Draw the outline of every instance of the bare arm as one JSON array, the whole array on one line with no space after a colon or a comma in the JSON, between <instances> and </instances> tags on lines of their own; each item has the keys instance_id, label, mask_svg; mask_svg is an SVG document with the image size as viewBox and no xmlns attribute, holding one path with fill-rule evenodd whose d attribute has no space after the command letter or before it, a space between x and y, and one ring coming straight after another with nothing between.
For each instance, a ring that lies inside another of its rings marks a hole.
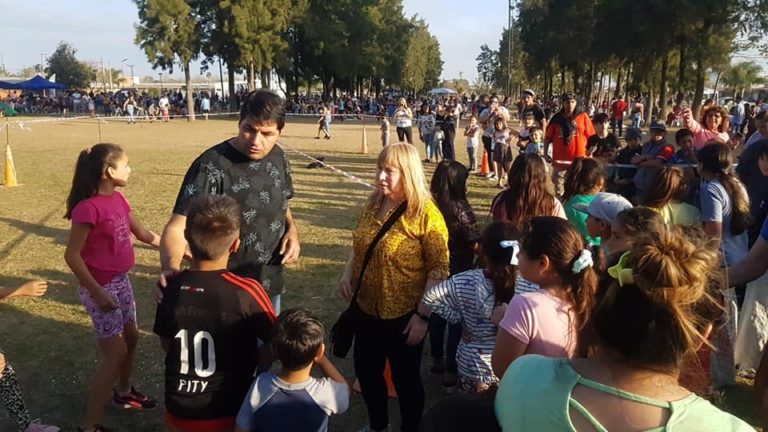
<instances>
[{"instance_id":1,"label":"bare arm","mask_svg":"<svg viewBox=\"0 0 768 432\"><path fill-rule=\"evenodd\" d=\"M728 277L729 285L736 286L741 285L752 281L763 275L768 269L768 242L761 237L755 243L745 258L739 262L726 269Z\"/></svg>"},{"instance_id":2,"label":"bare arm","mask_svg":"<svg viewBox=\"0 0 768 432\"><path fill-rule=\"evenodd\" d=\"M527 348L527 344L522 343L508 332L502 329L499 329L494 350L491 359L492 368L496 376L501 379L511 363L526 352Z\"/></svg>"},{"instance_id":3,"label":"bare arm","mask_svg":"<svg viewBox=\"0 0 768 432\"><path fill-rule=\"evenodd\" d=\"M90 272L80 254L83 247L92 228L87 224L73 224L71 229L69 238L65 253L65 260L68 265L78 280L81 286L85 287L101 309L105 311L113 310L117 308L116 300L98 283Z\"/></svg>"},{"instance_id":4,"label":"bare arm","mask_svg":"<svg viewBox=\"0 0 768 432\"><path fill-rule=\"evenodd\" d=\"M280 253L283 257L282 264L290 264L295 262L298 260L300 253L300 244L299 233L293 217L290 208L286 208L285 213L286 233L282 239Z\"/></svg>"},{"instance_id":5,"label":"bare arm","mask_svg":"<svg viewBox=\"0 0 768 432\"><path fill-rule=\"evenodd\" d=\"M186 241L184 235L184 231L186 224L186 216L178 214L173 214L164 229L160 241L160 258L163 271L179 271L186 247Z\"/></svg>"},{"instance_id":6,"label":"bare arm","mask_svg":"<svg viewBox=\"0 0 768 432\"><path fill-rule=\"evenodd\" d=\"M130 215L130 220L131 230L138 240L144 243L152 246L156 248L160 246L160 236L153 232L145 228L141 223L139 219L135 217L132 212Z\"/></svg>"},{"instance_id":7,"label":"bare arm","mask_svg":"<svg viewBox=\"0 0 768 432\"><path fill-rule=\"evenodd\" d=\"M722 237L722 222L703 222L702 225L704 231L711 237L720 240Z\"/></svg>"},{"instance_id":8,"label":"bare arm","mask_svg":"<svg viewBox=\"0 0 768 432\"><path fill-rule=\"evenodd\" d=\"M327 357L326 355L322 355L322 356L316 363L317 365L325 376L336 382L349 385L348 381L345 378L332 363Z\"/></svg>"}]
</instances>

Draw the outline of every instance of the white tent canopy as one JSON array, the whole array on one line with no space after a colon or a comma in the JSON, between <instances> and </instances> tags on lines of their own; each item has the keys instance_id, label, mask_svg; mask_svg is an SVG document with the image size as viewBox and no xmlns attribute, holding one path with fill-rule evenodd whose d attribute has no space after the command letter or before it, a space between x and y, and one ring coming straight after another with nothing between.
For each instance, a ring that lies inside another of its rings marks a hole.
<instances>
[{"instance_id":1,"label":"white tent canopy","mask_svg":"<svg viewBox=\"0 0 768 432\"><path fill-rule=\"evenodd\" d=\"M449 88L443 87L439 88L435 88L431 90L427 93L437 95L454 95L458 93L456 91Z\"/></svg>"}]
</instances>

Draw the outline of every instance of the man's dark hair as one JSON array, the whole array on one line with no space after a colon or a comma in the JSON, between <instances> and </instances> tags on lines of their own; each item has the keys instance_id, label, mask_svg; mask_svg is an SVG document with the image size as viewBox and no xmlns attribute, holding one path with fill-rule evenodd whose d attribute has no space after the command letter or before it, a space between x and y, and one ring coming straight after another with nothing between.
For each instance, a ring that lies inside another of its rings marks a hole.
<instances>
[{"instance_id":1,"label":"man's dark hair","mask_svg":"<svg viewBox=\"0 0 768 432\"><path fill-rule=\"evenodd\" d=\"M763 158L767 156L768 156L768 139L762 139L750 145L755 146L755 156L758 158Z\"/></svg>"},{"instance_id":2,"label":"man's dark hair","mask_svg":"<svg viewBox=\"0 0 768 432\"><path fill-rule=\"evenodd\" d=\"M692 136L694 136L692 131L686 128L681 128L675 133L675 137L676 143L678 143L684 138L688 136L694 137Z\"/></svg>"},{"instance_id":3,"label":"man's dark hair","mask_svg":"<svg viewBox=\"0 0 768 432\"><path fill-rule=\"evenodd\" d=\"M284 102L281 97L269 90L259 89L251 92L246 96L241 108L240 115L240 123L247 117L251 117L260 123L267 123L272 122L276 123L278 130L282 130L285 124L285 120L286 114Z\"/></svg>"},{"instance_id":4,"label":"man's dark hair","mask_svg":"<svg viewBox=\"0 0 768 432\"><path fill-rule=\"evenodd\" d=\"M187 209L187 219L184 234L194 259L210 260L217 259L228 253L228 249L232 243L239 235L241 224L241 212L240 207L234 198L224 195L207 195L193 199Z\"/></svg>"},{"instance_id":5,"label":"man's dark hair","mask_svg":"<svg viewBox=\"0 0 768 432\"><path fill-rule=\"evenodd\" d=\"M609 117L607 113L598 113L593 116L593 123L604 123L609 121Z\"/></svg>"},{"instance_id":6,"label":"man's dark hair","mask_svg":"<svg viewBox=\"0 0 768 432\"><path fill-rule=\"evenodd\" d=\"M275 326L272 344L276 355L286 370L296 371L310 365L313 361L324 340L324 327L318 318L304 308L295 308L283 311L280 315Z\"/></svg>"}]
</instances>

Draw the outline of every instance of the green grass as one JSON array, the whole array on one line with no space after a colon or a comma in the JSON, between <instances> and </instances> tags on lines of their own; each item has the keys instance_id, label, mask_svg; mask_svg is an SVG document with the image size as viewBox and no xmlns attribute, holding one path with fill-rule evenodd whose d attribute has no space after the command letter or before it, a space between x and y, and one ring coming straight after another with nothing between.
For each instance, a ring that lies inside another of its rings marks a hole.
<instances>
[{"instance_id":1,"label":"green grass","mask_svg":"<svg viewBox=\"0 0 768 432\"><path fill-rule=\"evenodd\" d=\"M90 377L99 358L89 320L78 300L75 280L62 258L68 234L69 223L62 218L75 160L80 150L99 141L99 125L94 121L64 121L52 123L28 123L29 130L10 128L10 136L20 187L0 189L0 286L14 286L33 278L43 278L51 284L47 295L41 299L16 299L0 304L0 345L17 371L31 414L71 431L80 423ZM336 285L350 250L351 233L369 190L327 169L305 169L308 160L288 150L292 165L296 197L290 202L301 233L302 254L298 263L287 268L287 290L282 307L304 306L317 313L329 329L346 303L336 295ZM236 118L191 122L184 121L131 125L111 120L101 126L102 141L118 143L126 149L133 171L125 193L144 225L159 233L167 221L184 173L191 161L205 149L236 134ZM374 161L379 149L379 133L375 126L368 127L369 155L360 154L362 129L358 122L333 123L333 141L314 140L315 126L311 120L291 120L286 127L282 143L312 155L322 155L333 165L373 184ZM162 399L163 358L157 338L151 332L155 304L150 292L158 273L158 252L142 245L137 247L137 265L130 274L136 295L141 335L135 382L147 393ZM162 411L133 413L107 409L107 425L126 431L162 431ZM492 182L471 175L469 198L480 220L485 220L492 197L499 191ZM355 397L348 413L331 419L332 430L354 431L367 421L361 397ZM755 416L744 386L730 393L728 400L734 411L754 422ZM425 349L423 378L426 384L428 404L434 403L441 395L439 376L428 374L429 358ZM332 359L350 380L354 377L351 360ZM5 412L0 409L0 430L14 430ZM457 153L462 161L466 160L463 137L457 137ZM396 426L398 408L393 400L390 411Z\"/></svg>"}]
</instances>

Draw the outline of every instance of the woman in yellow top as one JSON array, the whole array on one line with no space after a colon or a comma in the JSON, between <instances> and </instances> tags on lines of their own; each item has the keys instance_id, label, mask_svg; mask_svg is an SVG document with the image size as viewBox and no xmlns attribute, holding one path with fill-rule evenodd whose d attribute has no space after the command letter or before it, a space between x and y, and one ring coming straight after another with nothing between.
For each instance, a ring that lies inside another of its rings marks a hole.
<instances>
[{"instance_id":1,"label":"woman in yellow top","mask_svg":"<svg viewBox=\"0 0 768 432\"><path fill-rule=\"evenodd\" d=\"M431 197L417 150L411 144L399 143L384 147L377 161L376 187L365 206L353 235L353 251L346 266L339 288L341 296L351 299L356 288L365 253L384 222L403 202L408 203L405 212L377 244L365 271L356 302L363 314L356 329L354 348L354 365L369 415L369 423L360 431L382 431L389 427L387 389L383 376L385 361L389 359L393 380L399 399L403 431L417 431L424 406L424 389L419 375L424 337L427 331L428 309L416 310L426 289L447 278L449 274L448 232L443 217Z\"/></svg>"},{"instance_id":2,"label":"woman in yellow top","mask_svg":"<svg viewBox=\"0 0 768 432\"><path fill-rule=\"evenodd\" d=\"M655 181L646 195L641 201L642 205L652 208L659 212L667 225L699 225L701 222L701 213L697 207L681 201L688 193L688 187L685 180L685 174L682 168L671 166L663 168L659 171Z\"/></svg>"}]
</instances>

